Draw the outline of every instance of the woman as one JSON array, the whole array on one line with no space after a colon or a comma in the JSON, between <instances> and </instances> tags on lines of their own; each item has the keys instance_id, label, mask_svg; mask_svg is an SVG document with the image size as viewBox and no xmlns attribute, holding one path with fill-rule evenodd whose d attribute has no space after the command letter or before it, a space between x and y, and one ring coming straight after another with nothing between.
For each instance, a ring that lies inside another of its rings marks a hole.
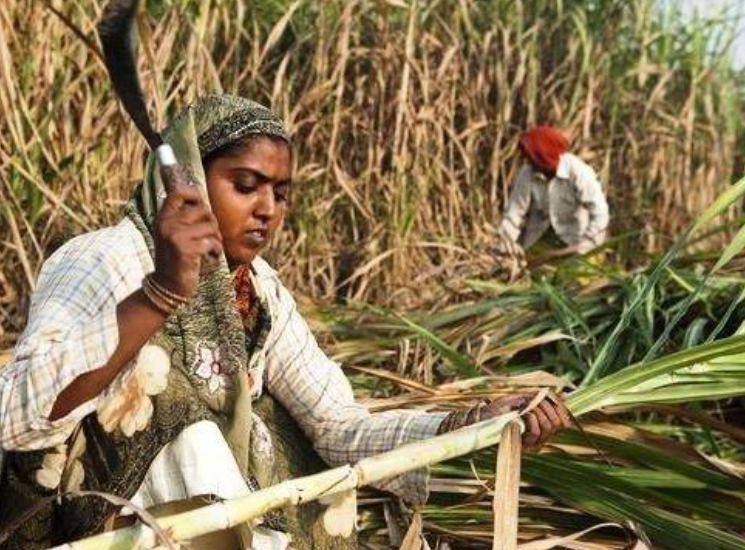
<instances>
[{"instance_id":1,"label":"woman","mask_svg":"<svg viewBox=\"0 0 745 550\"><path fill-rule=\"evenodd\" d=\"M268 109L247 100L228 96L208 96L194 103L163 133L197 187L181 187L166 197L152 157L148 161L145 179L126 208L124 219L117 225L73 239L45 262L31 306L28 325L0 379L0 447L10 451L3 480L0 516L5 522L48 494L75 489L98 490L119 495L146 509L176 501L192 506L196 498L231 498L277 481L273 443L266 425L252 411L252 402L265 390L286 408L328 464L343 464L525 405L526 396L515 396L452 414L419 414L401 411L373 415L354 401L351 388L339 367L323 354L275 272L258 255L284 220L291 186L291 146L282 124ZM39 548L95 533L121 521L114 506L89 498L77 498L25 522L6 543L6 548ZM526 446L536 447L570 422L562 405L546 400L527 416ZM267 516L250 543L244 529L235 545L279 548L288 542L281 516ZM426 472L418 471L390 480L381 487L417 504L427 499ZM306 539L296 525L294 547L324 546ZM207 253L224 257L219 261L202 261Z\"/></svg>"},{"instance_id":2,"label":"woman","mask_svg":"<svg viewBox=\"0 0 745 550\"><path fill-rule=\"evenodd\" d=\"M500 227L500 233L510 241L518 243L526 250L542 238L548 229L552 229L561 246L569 247L575 252L584 253L604 242L609 221L608 205L600 183L593 169L576 156L568 153L569 141L559 130L548 126L541 126L524 133L519 142L519 149L527 163L519 172L513 184Z\"/></svg>"}]
</instances>

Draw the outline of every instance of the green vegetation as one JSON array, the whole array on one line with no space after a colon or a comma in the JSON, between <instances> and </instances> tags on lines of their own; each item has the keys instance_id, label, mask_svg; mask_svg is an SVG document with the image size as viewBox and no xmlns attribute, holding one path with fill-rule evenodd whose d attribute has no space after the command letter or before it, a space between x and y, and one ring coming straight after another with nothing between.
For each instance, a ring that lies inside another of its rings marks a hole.
<instances>
[{"instance_id":1,"label":"green vegetation","mask_svg":"<svg viewBox=\"0 0 745 550\"><path fill-rule=\"evenodd\" d=\"M348 307L311 312L335 357L345 362L359 394L373 410L467 406L480 399L541 387L560 388L571 381L583 388L569 391L568 404L583 428L559 435L543 454L524 457L520 514L522 538L535 539L569 535L608 521L627 526L627 532L607 527L583 536L589 548L627 548L628 537L651 540L650 548L745 548L742 519L745 489L742 478L745 429L725 423L741 415L741 401L728 399L745 395L745 323L740 307L742 282L737 267L726 263L742 251L737 238L716 263L695 259L666 257L634 275L615 269L612 278L577 284L577 260L569 260L535 276L536 280L514 288L483 281L470 283L481 290L464 302L436 312L392 312L366 306L353 310ZM490 483L493 478L494 454L483 452L477 456L434 467L433 497L421 512L426 531L459 547L489 546L492 526ZM377 507L371 506L362 517L367 536L385 546L392 531ZM604 376L592 378L592 366L608 348L614 352ZM736 202L745 188L745 182L739 183L729 198Z\"/></svg>"}]
</instances>

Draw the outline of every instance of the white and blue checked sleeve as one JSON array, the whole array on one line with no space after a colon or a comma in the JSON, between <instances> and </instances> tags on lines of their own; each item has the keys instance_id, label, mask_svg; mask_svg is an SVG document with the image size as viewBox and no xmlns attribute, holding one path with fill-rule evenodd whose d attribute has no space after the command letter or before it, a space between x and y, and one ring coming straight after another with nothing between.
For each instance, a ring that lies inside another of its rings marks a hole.
<instances>
[{"instance_id":1,"label":"white and blue checked sleeve","mask_svg":"<svg viewBox=\"0 0 745 550\"><path fill-rule=\"evenodd\" d=\"M136 230L123 222L117 226L77 237L58 250L44 265L30 307L28 324L17 345L10 363L0 371L0 448L8 450L31 450L54 447L64 442L81 419L96 408L97 398L82 404L63 418L53 421L49 418L54 402L61 391L79 376L105 365L118 345L117 304L139 287L143 274L143 247L132 240L137 237Z\"/></svg>"},{"instance_id":2,"label":"white and blue checked sleeve","mask_svg":"<svg viewBox=\"0 0 745 550\"><path fill-rule=\"evenodd\" d=\"M390 450L406 443L434 436L447 413L431 414L406 411L392 411L374 414L355 401L350 384L339 365L328 358L318 345L309 328L298 311L292 297L275 275L270 275L259 278L262 289L268 301L273 323L266 348L266 383L268 391L286 407L312 441L317 452L330 465L353 463L363 458ZM412 503L424 503L428 496L428 471L418 470L379 484L380 488L394 493Z\"/></svg>"}]
</instances>

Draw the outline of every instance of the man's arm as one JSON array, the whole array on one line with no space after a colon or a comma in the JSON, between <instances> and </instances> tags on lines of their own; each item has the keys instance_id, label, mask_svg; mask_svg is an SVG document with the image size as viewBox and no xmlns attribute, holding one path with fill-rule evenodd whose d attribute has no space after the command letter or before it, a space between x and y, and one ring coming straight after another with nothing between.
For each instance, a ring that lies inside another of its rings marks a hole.
<instances>
[{"instance_id":1,"label":"man's arm","mask_svg":"<svg viewBox=\"0 0 745 550\"><path fill-rule=\"evenodd\" d=\"M585 251L590 249L603 243L606 236L606 231L609 224L609 209L607 201L601 185L594 171L588 167L578 173L577 185L580 203L587 209L589 216L589 220L587 228L580 242L581 248Z\"/></svg>"},{"instance_id":2,"label":"man's arm","mask_svg":"<svg viewBox=\"0 0 745 550\"><path fill-rule=\"evenodd\" d=\"M508 200L499 229L500 233L514 242L517 242L525 225L527 216L531 205L530 180L530 168L525 165L520 171L512 184Z\"/></svg>"}]
</instances>

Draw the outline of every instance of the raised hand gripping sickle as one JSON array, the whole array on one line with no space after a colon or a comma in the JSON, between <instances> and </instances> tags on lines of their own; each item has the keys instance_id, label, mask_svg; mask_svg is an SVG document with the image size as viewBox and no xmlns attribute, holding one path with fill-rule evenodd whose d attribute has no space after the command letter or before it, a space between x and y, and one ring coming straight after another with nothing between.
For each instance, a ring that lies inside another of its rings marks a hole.
<instances>
[{"instance_id":1,"label":"raised hand gripping sickle","mask_svg":"<svg viewBox=\"0 0 745 550\"><path fill-rule=\"evenodd\" d=\"M172 147L166 143L152 125L146 107L138 75L136 62L137 32L134 22L139 0L110 0L106 6L97 27L102 46L105 64L114 88L124 107L147 142L151 150L155 151L161 177L167 193L171 193L178 185L192 185L192 182L178 163ZM205 257L206 262L202 264L204 270L208 271L216 266L219 255L216 251L211 251Z\"/></svg>"}]
</instances>

